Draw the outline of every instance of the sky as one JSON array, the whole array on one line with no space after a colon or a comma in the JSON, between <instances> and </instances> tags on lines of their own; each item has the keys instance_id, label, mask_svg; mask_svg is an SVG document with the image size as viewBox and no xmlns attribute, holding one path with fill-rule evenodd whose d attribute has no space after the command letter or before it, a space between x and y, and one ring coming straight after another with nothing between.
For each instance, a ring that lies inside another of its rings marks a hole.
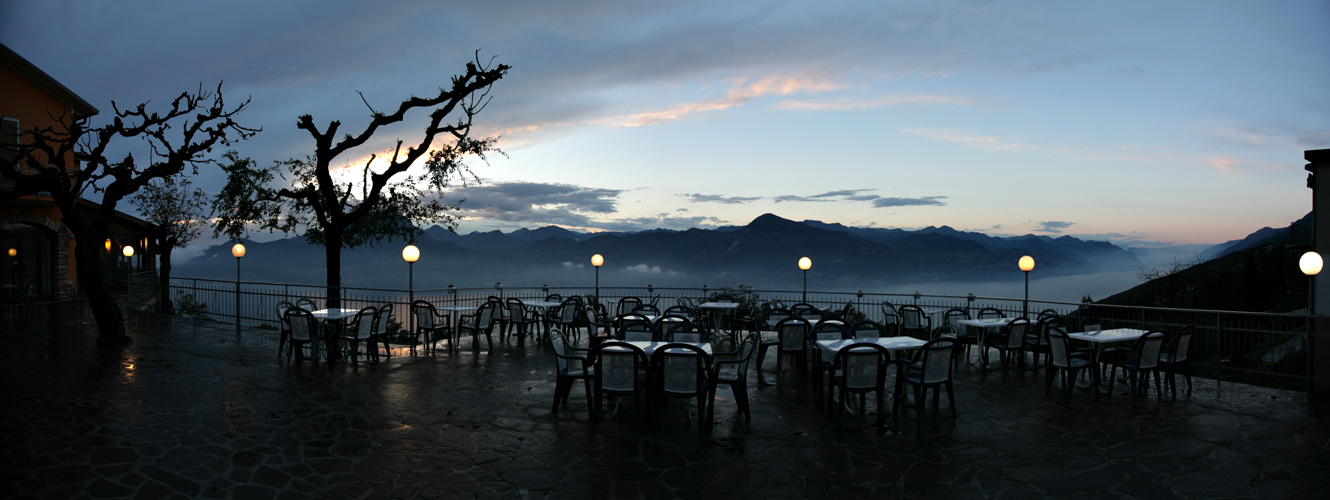
<instances>
[{"instance_id":1,"label":"sky","mask_svg":"<svg viewBox=\"0 0 1330 500\"><path fill-rule=\"evenodd\" d=\"M464 200L460 233L557 225L577 230L634 230L742 225L765 213L858 226L909 229L943 225L995 235L1069 235L1132 246L1217 243L1243 237L1259 227L1284 227L1311 210L1302 151L1330 148L1330 1L1082 2L887 2L499 1L483 2L197 1L14 1L0 2L0 41L110 116L111 103L164 105L181 92L222 85L228 102L252 99L237 121L264 131L234 148L262 164L313 153L311 136L296 127L297 117L309 113L320 126L339 119L346 131L363 129L370 116L361 96L377 109L392 108L411 96L433 94L476 57L513 67L491 92L492 102L475 120L477 134L497 137L504 154L468 163L483 182L444 193L445 200ZM424 114L417 113L346 158L349 163L420 139ZM214 193L223 179L217 169L203 169L194 182Z\"/></svg>"}]
</instances>

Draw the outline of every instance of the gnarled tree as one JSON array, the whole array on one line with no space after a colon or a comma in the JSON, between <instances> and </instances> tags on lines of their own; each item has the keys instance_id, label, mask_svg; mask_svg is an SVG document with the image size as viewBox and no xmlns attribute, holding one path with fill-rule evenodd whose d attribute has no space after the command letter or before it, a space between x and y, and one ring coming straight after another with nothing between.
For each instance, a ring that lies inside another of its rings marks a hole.
<instances>
[{"instance_id":1,"label":"gnarled tree","mask_svg":"<svg viewBox=\"0 0 1330 500\"><path fill-rule=\"evenodd\" d=\"M249 99L232 108L225 107L220 83L215 91L186 92L176 97L166 109L153 111L144 103L130 109L122 109L112 102L115 115L110 124L93 127L89 118L55 117L56 125L23 130L14 149L15 159L0 166L0 174L12 182L12 189L0 192L0 200L14 199L48 191L61 213L61 221L74 236L78 283L88 302L98 326L100 339L111 341L126 340L122 313L101 281L100 242L106 239L118 203L155 179L177 175L188 167L195 174L199 165L213 162L207 155L215 145L230 145L233 141L248 138L258 131L238 124L232 119L248 105ZM107 151L120 139L146 140L150 145L153 160L142 166L130 154L115 162L107 158ZM78 209L79 200L91 192L101 192L101 204L88 215Z\"/></svg>"},{"instance_id":2,"label":"gnarled tree","mask_svg":"<svg viewBox=\"0 0 1330 500\"><path fill-rule=\"evenodd\" d=\"M285 232L302 231L307 243L325 246L328 306L339 307L341 295L341 250L397 237L413 239L421 232L417 224L434 223L455 226L457 206L443 203L436 197L455 180L470 172L462 160L470 155L484 160L486 153L497 151L494 138L471 138L472 119L488 105L490 87L507 73L508 65L483 64L477 59L466 64L466 74L452 77L451 88L440 88L437 96L407 98L391 115L378 112L371 107L371 119L364 129L335 141L342 123L333 121L321 131L309 114L299 117L297 128L307 131L314 140L314 153L306 158L275 162L268 168L258 168L253 161L228 152L228 182L213 204L217 218L215 235L226 234L237 239L253 228ZM427 125L419 142L403 151L400 139L382 166L375 162L377 155L370 155L355 175L333 174L338 157L366 144L383 127L402 122L409 111L428 110ZM418 175L405 175L409 167L424 158L424 171ZM274 185L284 170L292 175L291 181ZM435 145L436 136L446 137L443 145ZM456 122L444 121L456 115Z\"/></svg>"},{"instance_id":3,"label":"gnarled tree","mask_svg":"<svg viewBox=\"0 0 1330 500\"><path fill-rule=\"evenodd\" d=\"M152 236L157 242L159 253L159 292L158 308L160 312L171 313L173 308L170 299L169 289L172 266L171 256L174 249L184 247L201 235L207 214L208 196L200 189L193 188L192 183L186 178L163 177L159 182L146 183L131 201L140 211L144 219L156 226L156 233Z\"/></svg>"}]
</instances>

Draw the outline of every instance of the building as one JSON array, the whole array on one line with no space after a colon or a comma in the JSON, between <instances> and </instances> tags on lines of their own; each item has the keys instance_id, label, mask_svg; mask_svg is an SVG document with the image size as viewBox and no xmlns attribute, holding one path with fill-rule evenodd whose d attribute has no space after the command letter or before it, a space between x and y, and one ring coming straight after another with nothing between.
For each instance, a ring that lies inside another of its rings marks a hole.
<instances>
[{"instance_id":1,"label":"building","mask_svg":"<svg viewBox=\"0 0 1330 500\"><path fill-rule=\"evenodd\" d=\"M30 287L36 298L62 300L75 298L78 288L73 246L79 244L61 222L61 212L50 198L40 194L0 202L0 282L6 299L26 295ZM99 111L82 98L4 45L0 43L0 144L15 145L21 140L21 132L36 127L58 126L58 117L82 118L97 115ZM105 247L106 259L103 263L104 279L114 286L123 286L128 264L134 270L149 271L156 269L152 257L156 252L150 237L152 225L128 214L117 214L108 241L91 243ZM0 165L6 165L14 159L14 151L0 148ZM91 201L81 200L79 209L94 210L98 205ZM135 248L134 256L127 260L122 254L125 245ZM0 191L10 189L13 185L0 175ZM76 158L70 158L64 164L75 165Z\"/></svg>"}]
</instances>

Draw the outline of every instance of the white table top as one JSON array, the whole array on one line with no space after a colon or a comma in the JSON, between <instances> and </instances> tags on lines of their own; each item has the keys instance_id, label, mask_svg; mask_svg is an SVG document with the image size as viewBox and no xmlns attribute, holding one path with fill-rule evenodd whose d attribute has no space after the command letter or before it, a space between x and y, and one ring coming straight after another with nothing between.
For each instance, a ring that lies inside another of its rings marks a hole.
<instances>
[{"instance_id":1,"label":"white table top","mask_svg":"<svg viewBox=\"0 0 1330 500\"><path fill-rule=\"evenodd\" d=\"M650 356L659 347L670 343L668 342L642 341L626 341L625 343L635 346L642 350L646 355ZM712 355L713 353L710 343L681 343L700 347L707 355Z\"/></svg>"},{"instance_id":2,"label":"white table top","mask_svg":"<svg viewBox=\"0 0 1330 500\"><path fill-rule=\"evenodd\" d=\"M696 306L700 309L736 309L741 305L737 302L707 302Z\"/></svg>"},{"instance_id":3,"label":"white table top","mask_svg":"<svg viewBox=\"0 0 1330 500\"><path fill-rule=\"evenodd\" d=\"M966 319L956 320L955 323L963 325L978 327L983 328L1003 327L1007 325L1016 318L991 318L987 319Z\"/></svg>"},{"instance_id":4,"label":"white table top","mask_svg":"<svg viewBox=\"0 0 1330 500\"><path fill-rule=\"evenodd\" d=\"M322 309L310 312L312 316L319 320L325 321L330 320L336 320L348 318L356 315L359 311L359 309L336 308L330 308L328 309Z\"/></svg>"},{"instance_id":5,"label":"white table top","mask_svg":"<svg viewBox=\"0 0 1330 500\"><path fill-rule=\"evenodd\" d=\"M1098 332L1080 332L1067 334L1069 338L1079 340L1097 343L1109 343L1129 341L1135 340L1149 332L1147 330L1120 328L1118 329L1103 330Z\"/></svg>"},{"instance_id":6,"label":"white table top","mask_svg":"<svg viewBox=\"0 0 1330 500\"><path fill-rule=\"evenodd\" d=\"M836 353L842 349L856 345L875 344L882 346L891 351L918 349L928 342L911 337L885 337L877 339L858 339L824 340L815 341L825 361L832 361Z\"/></svg>"}]
</instances>

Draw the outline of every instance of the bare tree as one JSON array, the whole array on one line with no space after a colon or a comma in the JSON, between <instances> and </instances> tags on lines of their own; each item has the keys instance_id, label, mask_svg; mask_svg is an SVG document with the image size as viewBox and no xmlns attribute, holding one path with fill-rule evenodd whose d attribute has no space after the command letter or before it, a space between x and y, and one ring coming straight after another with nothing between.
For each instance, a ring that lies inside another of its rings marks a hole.
<instances>
[{"instance_id":1,"label":"bare tree","mask_svg":"<svg viewBox=\"0 0 1330 500\"><path fill-rule=\"evenodd\" d=\"M131 200L146 220L156 226L157 232L154 236L159 250L160 274L158 310L170 314L173 308L170 299L169 289L172 266L171 256L174 248L183 248L200 236L203 230L209 199L201 189L194 188L187 178L164 177L159 181L146 184Z\"/></svg>"},{"instance_id":2,"label":"bare tree","mask_svg":"<svg viewBox=\"0 0 1330 500\"><path fill-rule=\"evenodd\" d=\"M440 88L438 94L428 98L412 97L402 102L393 114L385 114L371 109L371 122L355 135L347 134L334 143L342 122L333 121L321 131L309 114L299 117L297 128L307 131L314 140L314 154L305 158L276 162L269 168L256 168L253 161L230 153L227 184L214 202L214 214L218 216L215 235L224 233L238 239L252 227L285 232L302 231L307 242L325 246L329 307L340 305L341 287L340 261L343 248L376 243L396 237L416 238L421 232L416 223L438 222L454 228L457 206L443 203L436 197L455 179L470 171L461 160L472 155L484 160L486 153L497 152L494 138L471 138L472 119L488 105L490 87L505 75L510 66L483 64L477 59L466 64L466 74L452 77L451 88ZM384 166L375 168L376 153L366 160L356 176L335 177L333 170L339 156L366 144L379 129L403 121L409 111L428 110L428 123L419 142L403 151L400 138ZM425 170L420 176L404 175L410 167L423 157ZM292 175L292 182L277 186L272 185L284 170ZM436 147L435 138L441 134L452 141ZM443 121L456 113L458 118L452 124Z\"/></svg>"},{"instance_id":3,"label":"bare tree","mask_svg":"<svg viewBox=\"0 0 1330 500\"><path fill-rule=\"evenodd\" d=\"M114 117L109 125L92 126L88 117L52 116L57 125L33 128L22 132L17 146L6 146L15 152L15 159L0 165L0 174L14 183L11 190L0 192L0 200L9 200L48 191L61 213L61 221L74 236L78 283L88 300L98 327L100 340L118 342L126 340L122 313L101 281L99 242L105 240L118 203L153 180L180 174L187 166L195 174L199 165L213 162L207 155L215 145L230 145L232 141L246 139L258 131L238 124L232 119L248 105L249 99L232 108L225 107L220 83L215 91L183 92L163 110L149 111L146 102L130 109L120 109L113 100ZM142 139L150 144L154 160L142 166L130 154L117 161L108 160L106 153L118 139ZM88 216L78 209L79 200L91 192L101 193L101 205Z\"/></svg>"}]
</instances>

